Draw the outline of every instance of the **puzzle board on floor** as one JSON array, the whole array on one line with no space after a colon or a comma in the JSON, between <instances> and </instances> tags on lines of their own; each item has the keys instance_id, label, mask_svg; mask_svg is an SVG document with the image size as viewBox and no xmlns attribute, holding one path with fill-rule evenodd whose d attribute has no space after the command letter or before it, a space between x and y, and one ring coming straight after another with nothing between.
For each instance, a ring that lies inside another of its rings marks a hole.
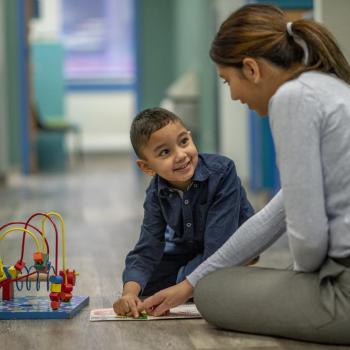
<instances>
[{"instance_id":1,"label":"puzzle board on floor","mask_svg":"<svg viewBox=\"0 0 350 350\"><path fill-rule=\"evenodd\" d=\"M15 297L14 299L8 300L0 301L0 320L21 319L68 319L73 317L85 306L89 304L89 296L73 296L69 303L62 302L58 310L52 310L50 304L50 300L48 296L25 296L21 297Z\"/></svg>"},{"instance_id":2,"label":"puzzle board on floor","mask_svg":"<svg viewBox=\"0 0 350 350\"><path fill-rule=\"evenodd\" d=\"M184 304L171 309L168 315L160 316L156 317L144 314L138 318L116 315L112 308L96 309L90 311L90 321L154 321L159 320L182 319L187 319L202 318L202 317L194 304Z\"/></svg>"}]
</instances>

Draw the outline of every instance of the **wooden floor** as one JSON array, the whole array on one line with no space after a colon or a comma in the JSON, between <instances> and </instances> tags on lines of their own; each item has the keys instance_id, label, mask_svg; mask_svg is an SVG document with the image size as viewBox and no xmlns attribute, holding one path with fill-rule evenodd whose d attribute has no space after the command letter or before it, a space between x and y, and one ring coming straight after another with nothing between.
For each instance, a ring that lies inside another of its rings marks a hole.
<instances>
[{"instance_id":1,"label":"wooden floor","mask_svg":"<svg viewBox=\"0 0 350 350\"><path fill-rule=\"evenodd\" d=\"M267 337L228 332L216 329L202 320L159 321L153 322L89 322L89 310L95 308L110 307L121 288L120 276L123 269L124 257L137 239L142 216L142 206L145 184L144 179L136 174L130 156L115 156L101 159L87 159L81 167L72 169L68 173L39 175L24 177L16 176L11 178L7 186L0 188L0 224L6 223L11 220L23 220L33 213L39 211L59 211L63 216L66 224L68 267L77 269L80 273L74 295L90 295L90 305L71 320L32 320L0 321L0 350L37 349L64 350L113 349L137 350L176 349L221 350L228 349L257 350L284 349L288 350L305 349L313 350L330 349L350 349L350 347L334 347ZM290 263L285 241L280 241L262 257L260 264L272 266L286 266ZM20 236L11 235L6 237L0 244L0 255L5 262L11 263L17 260L20 249ZM47 295L47 291L39 291L41 295ZM15 292L19 295L25 292Z\"/></svg>"}]
</instances>

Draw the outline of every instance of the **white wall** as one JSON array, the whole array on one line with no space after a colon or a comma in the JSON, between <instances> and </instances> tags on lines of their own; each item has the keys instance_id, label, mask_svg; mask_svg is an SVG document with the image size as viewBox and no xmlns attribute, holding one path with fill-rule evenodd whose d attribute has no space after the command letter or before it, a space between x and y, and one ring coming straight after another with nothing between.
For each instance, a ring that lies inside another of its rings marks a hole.
<instances>
[{"instance_id":1,"label":"white wall","mask_svg":"<svg viewBox=\"0 0 350 350\"><path fill-rule=\"evenodd\" d=\"M218 93L219 115L220 124L219 137L221 153L225 154L234 160L237 168L238 174L244 182L248 182L249 172L249 150L248 127L248 115L247 108L239 102L231 100L228 86L223 84L221 78L218 81ZM243 0L216 0L215 6L217 21L217 28L228 16L228 15L247 2Z\"/></svg>"},{"instance_id":2,"label":"white wall","mask_svg":"<svg viewBox=\"0 0 350 350\"><path fill-rule=\"evenodd\" d=\"M123 151L131 149L131 144L129 140L129 131L132 118L135 112L135 98L133 93L129 92L69 92L66 97L66 115L67 119L79 125L82 130L82 146L84 151L91 152L96 152Z\"/></svg>"},{"instance_id":3,"label":"white wall","mask_svg":"<svg viewBox=\"0 0 350 350\"><path fill-rule=\"evenodd\" d=\"M30 40L40 41L48 41L52 40L54 41L59 40L60 35L61 15L61 0L42 0L39 2L40 6L40 18L35 19L31 20L29 36Z\"/></svg>"},{"instance_id":4,"label":"white wall","mask_svg":"<svg viewBox=\"0 0 350 350\"><path fill-rule=\"evenodd\" d=\"M88 152L111 151L122 151L131 149L131 145L129 141L129 127L133 116L135 112L135 95L131 92L104 92L98 91L96 92L86 91L75 92L67 91L65 95L64 107L65 109L65 118L79 125L82 131L82 144L83 150ZM37 41L60 41L61 11L61 0L40 0L41 8L41 18L32 20L30 28L30 37L32 42Z\"/></svg>"},{"instance_id":5,"label":"white wall","mask_svg":"<svg viewBox=\"0 0 350 350\"><path fill-rule=\"evenodd\" d=\"M350 24L349 20L350 10L350 0L314 0L314 6L315 20L320 22L324 24L332 33L336 38L341 48L349 61L350 61Z\"/></svg>"}]
</instances>

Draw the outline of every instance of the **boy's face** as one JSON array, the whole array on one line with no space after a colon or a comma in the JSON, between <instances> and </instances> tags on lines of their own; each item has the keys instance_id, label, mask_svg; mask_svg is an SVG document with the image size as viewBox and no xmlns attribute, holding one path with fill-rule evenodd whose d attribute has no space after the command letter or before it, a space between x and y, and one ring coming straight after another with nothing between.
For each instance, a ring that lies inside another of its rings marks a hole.
<instances>
[{"instance_id":1,"label":"boy's face","mask_svg":"<svg viewBox=\"0 0 350 350\"><path fill-rule=\"evenodd\" d=\"M185 190L191 182L198 160L198 153L193 141L190 133L181 123L177 122L171 123L153 133L148 142L141 151L145 159L137 159L137 163L141 170L147 174L153 176L157 174L166 180L175 187L180 189Z\"/></svg>"}]
</instances>

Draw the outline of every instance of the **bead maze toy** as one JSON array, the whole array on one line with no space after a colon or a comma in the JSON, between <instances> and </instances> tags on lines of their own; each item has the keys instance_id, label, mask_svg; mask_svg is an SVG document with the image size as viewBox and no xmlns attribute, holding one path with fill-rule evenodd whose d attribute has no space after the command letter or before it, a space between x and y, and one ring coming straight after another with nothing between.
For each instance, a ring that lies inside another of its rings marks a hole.
<instances>
[{"instance_id":1,"label":"bead maze toy","mask_svg":"<svg viewBox=\"0 0 350 350\"><path fill-rule=\"evenodd\" d=\"M74 270L66 268L66 257L64 229L64 221L62 217L59 213L55 212L44 213L38 212L30 216L25 222L19 221L10 222L0 227L0 244L3 239L11 233L17 232L22 233L21 255L18 261L12 265L4 265L3 261L0 257L0 293L2 291L2 299L0 302L0 319L42 319L71 318L85 306L89 303L89 297L85 296L73 296L72 293L78 273ZM40 291L40 283L46 281L46 289L51 291L48 296L28 296L14 297L14 283L18 291L22 291L24 284L29 292L35 282L36 291ZM35 244L36 249L33 254L33 264L28 267L24 261L25 242L27 236L31 237ZM46 232L47 221L49 226L53 231L55 238L55 246L54 265L50 260L50 247ZM60 222L61 233L62 269L58 269L59 232L55 220ZM32 223L34 218L41 218L41 227L40 229ZM41 248L38 241L41 240Z\"/></svg>"}]
</instances>

